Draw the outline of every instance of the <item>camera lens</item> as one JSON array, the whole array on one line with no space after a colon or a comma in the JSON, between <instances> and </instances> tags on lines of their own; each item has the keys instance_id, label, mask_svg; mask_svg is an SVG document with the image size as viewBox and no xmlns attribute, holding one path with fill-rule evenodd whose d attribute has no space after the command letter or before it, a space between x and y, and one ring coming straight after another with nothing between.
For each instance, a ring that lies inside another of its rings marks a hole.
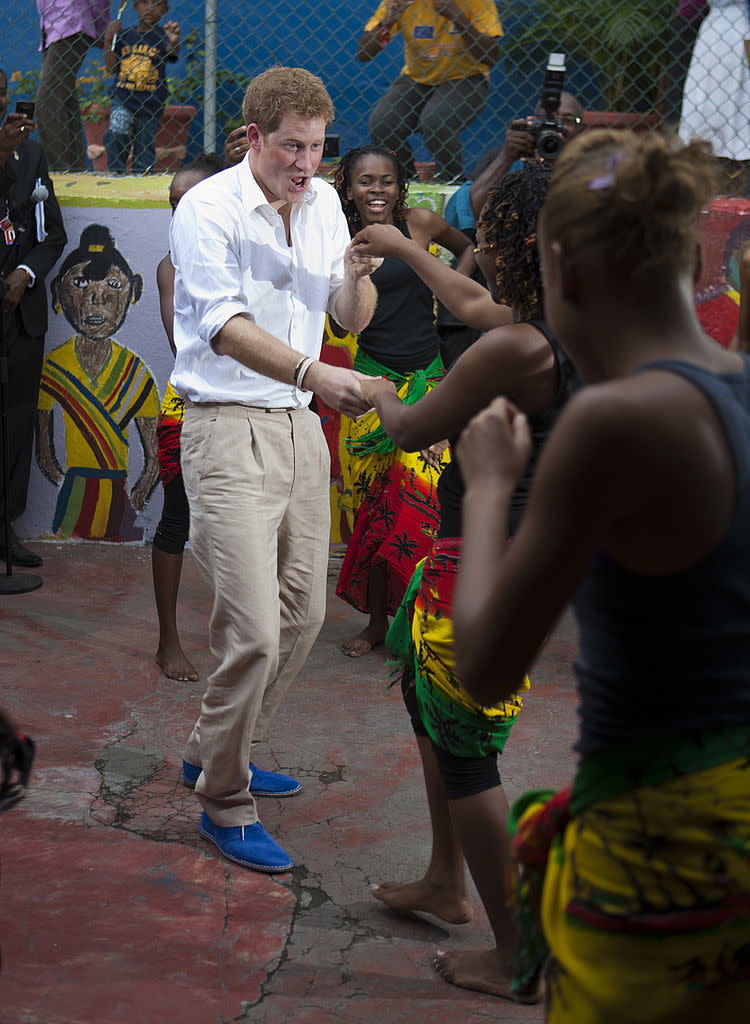
<instances>
[{"instance_id":1,"label":"camera lens","mask_svg":"<svg viewBox=\"0 0 750 1024\"><path fill-rule=\"evenodd\" d=\"M551 160L556 158L562 148L564 140L559 133L553 130L545 129L538 133L536 141L536 147L538 152L543 159Z\"/></svg>"}]
</instances>

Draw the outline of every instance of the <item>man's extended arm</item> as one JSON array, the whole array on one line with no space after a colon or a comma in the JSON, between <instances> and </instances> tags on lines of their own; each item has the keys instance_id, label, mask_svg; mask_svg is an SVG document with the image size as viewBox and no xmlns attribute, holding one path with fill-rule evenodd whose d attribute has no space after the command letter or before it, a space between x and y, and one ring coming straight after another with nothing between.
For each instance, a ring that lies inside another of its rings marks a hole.
<instances>
[{"instance_id":1,"label":"man's extended arm","mask_svg":"<svg viewBox=\"0 0 750 1024\"><path fill-rule=\"evenodd\" d=\"M229 356L258 373L290 385L294 383L294 370L304 355L291 349L277 338L257 325L246 315L238 314L230 318L210 343L217 354ZM351 417L362 415L369 407L363 396L358 382L359 376L354 371L329 365L315 360L307 371L304 378L305 390L314 391L329 405Z\"/></svg>"}]
</instances>

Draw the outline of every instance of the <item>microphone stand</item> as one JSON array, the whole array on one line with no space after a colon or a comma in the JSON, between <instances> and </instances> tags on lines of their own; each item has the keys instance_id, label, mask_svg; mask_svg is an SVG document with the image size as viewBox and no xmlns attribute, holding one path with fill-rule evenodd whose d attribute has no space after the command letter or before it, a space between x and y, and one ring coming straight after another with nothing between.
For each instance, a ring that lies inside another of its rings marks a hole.
<instances>
[{"instance_id":1,"label":"microphone stand","mask_svg":"<svg viewBox=\"0 0 750 1024\"><path fill-rule=\"evenodd\" d=\"M3 518L5 550L6 576L0 576L0 595L31 592L41 587L43 581L39 576L28 573L13 574L11 549L10 500L10 461L8 419L8 366L7 343L5 324L5 313L2 307L2 301L8 289L5 279L0 275L0 442L2 446L3 481Z\"/></svg>"}]
</instances>

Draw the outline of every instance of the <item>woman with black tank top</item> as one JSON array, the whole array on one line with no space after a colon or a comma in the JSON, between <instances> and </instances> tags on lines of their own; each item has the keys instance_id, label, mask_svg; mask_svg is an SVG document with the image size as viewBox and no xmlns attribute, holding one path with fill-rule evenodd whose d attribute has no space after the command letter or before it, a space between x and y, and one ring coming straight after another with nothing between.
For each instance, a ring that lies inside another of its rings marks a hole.
<instances>
[{"instance_id":1,"label":"woman with black tank top","mask_svg":"<svg viewBox=\"0 0 750 1024\"><path fill-rule=\"evenodd\" d=\"M352 640L341 644L343 653L357 658L384 641L390 615L396 611L417 561L427 553L437 530L437 482L443 465L430 465L418 454L405 454L385 435L374 411L356 421L350 421L345 444L349 454L348 481L356 515L336 593L370 618L366 627ZM354 369L394 381L406 401L412 402L429 390L442 376L432 291L412 269L397 257L387 257L372 278L378 292L378 304L368 327L359 335ZM471 241L432 210L406 207L407 177L392 153L374 145L349 151L339 163L335 181L352 233L369 224L391 225L426 252L434 241L457 256L471 249Z\"/></svg>"},{"instance_id":2,"label":"woman with black tank top","mask_svg":"<svg viewBox=\"0 0 750 1024\"><path fill-rule=\"evenodd\" d=\"M464 481L454 460L446 468L439 482L440 534L425 562L418 566L404 602L388 634L387 645L407 666L401 684L422 759L432 826L432 856L424 878L412 883L385 883L372 887L375 896L396 910L426 910L454 924L469 921L473 912L466 891L464 857L493 928L496 948L466 953L451 972L440 972L453 983L508 998L511 994L508 958L517 937L508 911L506 801L498 769L498 759L523 702L519 693L530 686L521 672L513 692L501 701L483 705L470 698L456 672L452 646L452 597L461 550L461 502ZM565 403L578 386L577 375L545 324L535 225L546 194L550 170L537 163L504 177L489 196L477 225L477 261L491 287L483 302L494 303L498 322L505 321L504 307L513 308L513 323L490 330L461 355L439 386L414 406L403 405L388 381L364 381L365 395L375 405L386 431L408 451L447 437L455 440L472 417L498 395L507 395L528 414L534 438L533 455L513 496L515 518L506 531L509 537L521 519L539 451ZM369 229L359 235L367 253L383 255L390 243L406 250L393 235ZM442 300L464 284L454 276L439 283L436 292ZM533 986L519 995L524 1001L535 1002L541 993Z\"/></svg>"},{"instance_id":3,"label":"woman with black tank top","mask_svg":"<svg viewBox=\"0 0 750 1024\"><path fill-rule=\"evenodd\" d=\"M528 422L512 401L496 400L467 427L456 450L466 487L463 506L464 547L454 603L457 661L462 680L476 702L507 700L566 604L573 599L580 633L576 670L580 699L579 763L572 788L558 794L536 792L514 805L515 853L522 866L525 921L539 926L523 933L518 984L527 984L546 966L549 1023L556 1024L696 1024L747 1019L750 1002L750 392L750 359L724 350L705 334L696 317L692 287L698 271L698 217L713 195L717 171L707 143L671 144L658 136L596 130L568 144L557 161L539 227L547 319L587 385L566 407L544 450L526 513L512 545L505 547L509 500L529 454Z\"/></svg>"}]
</instances>

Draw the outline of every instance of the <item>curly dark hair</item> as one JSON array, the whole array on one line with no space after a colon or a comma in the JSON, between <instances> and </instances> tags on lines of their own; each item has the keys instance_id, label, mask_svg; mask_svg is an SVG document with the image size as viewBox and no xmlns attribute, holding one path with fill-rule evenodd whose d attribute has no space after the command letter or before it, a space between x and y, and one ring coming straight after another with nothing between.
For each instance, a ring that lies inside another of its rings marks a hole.
<instances>
[{"instance_id":1,"label":"curly dark hair","mask_svg":"<svg viewBox=\"0 0 750 1024\"><path fill-rule=\"evenodd\" d=\"M408 188L407 172L394 153L380 146L374 145L368 145L349 150L340 159L337 165L333 183L338 194L352 235L362 228L361 218L353 201L347 198L347 191L350 186L356 163L363 157L372 155L385 157L392 162L396 172L397 183L399 188L399 196L393 212L394 220L399 221L406 219Z\"/></svg>"},{"instance_id":2,"label":"curly dark hair","mask_svg":"<svg viewBox=\"0 0 750 1024\"><path fill-rule=\"evenodd\" d=\"M489 193L478 222L483 229L488 244L494 245L495 263L497 271L496 284L501 296L500 301L513 309L515 319L519 321L543 318L543 292L540 262L536 236L537 221L547 195L551 173L549 166L541 163L528 163L520 170L506 174Z\"/></svg>"}]
</instances>

